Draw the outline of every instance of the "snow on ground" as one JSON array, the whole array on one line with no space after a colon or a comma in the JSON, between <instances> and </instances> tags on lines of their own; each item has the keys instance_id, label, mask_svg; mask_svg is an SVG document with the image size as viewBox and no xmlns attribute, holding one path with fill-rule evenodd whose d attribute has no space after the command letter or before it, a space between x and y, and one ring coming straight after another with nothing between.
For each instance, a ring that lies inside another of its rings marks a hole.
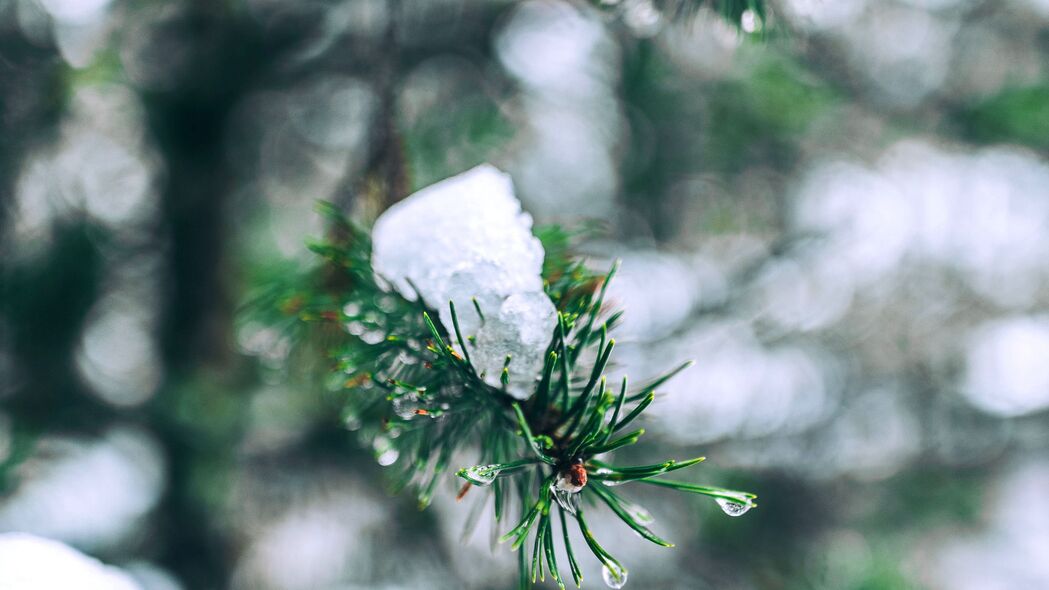
<instances>
[{"instance_id":1,"label":"snow on ground","mask_svg":"<svg viewBox=\"0 0 1049 590\"><path fill-rule=\"evenodd\" d=\"M23 533L0 533L0 588L7 590L140 590L139 585L118 569L106 565L59 542Z\"/></svg>"}]
</instances>

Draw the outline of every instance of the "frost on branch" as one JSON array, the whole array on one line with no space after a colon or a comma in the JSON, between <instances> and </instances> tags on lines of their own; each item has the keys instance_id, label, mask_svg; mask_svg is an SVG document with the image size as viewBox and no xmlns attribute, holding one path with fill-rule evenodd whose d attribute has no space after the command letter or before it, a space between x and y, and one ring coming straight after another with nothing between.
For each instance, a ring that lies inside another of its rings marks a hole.
<instances>
[{"instance_id":1,"label":"frost on branch","mask_svg":"<svg viewBox=\"0 0 1049 590\"><path fill-rule=\"evenodd\" d=\"M59 542L22 533L0 534L0 589L12 590L72 589L85 590L140 590L140 586L118 569L110 567Z\"/></svg>"},{"instance_id":2,"label":"frost on branch","mask_svg":"<svg viewBox=\"0 0 1049 590\"><path fill-rule=\"evenodd\" d=\"M544 291L541 273L545 250L531 231L532 221L514 195L510 177L491 165L485 164L421 190L388 209L374 224L372 264L377 274L389 280L407 298L414 300L416 289L428 306L439 311L441 321L450 334L454 332L448 301L454 301L464 337L475 339L475 344L467 344L475 370L490 384L499 388L501 371L507 355L512 356L508 393L521 400L530 396L543 365L544 354L556 324L556 309ZM476 311L471 299L476 299L481 314Z\"/></svg>"}]
</instances>

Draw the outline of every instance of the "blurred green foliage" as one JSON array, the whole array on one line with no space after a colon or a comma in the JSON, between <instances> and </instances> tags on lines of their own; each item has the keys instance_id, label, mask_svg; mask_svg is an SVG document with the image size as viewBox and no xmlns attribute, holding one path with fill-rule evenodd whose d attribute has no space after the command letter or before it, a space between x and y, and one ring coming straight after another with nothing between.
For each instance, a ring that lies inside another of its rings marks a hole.
<instances>
[{"instance_id":1,"label":"blurred green foliage","mask_svg":"<svg viewBox=\"0 0 1049 590\"><path fill-rule=\"evenodd\" d=\"M1049 82L1036 85L1020 87L1007 87L997 94L980 102L963 107L954 115L954 119L967 137L971 140L984 143L1001 142L1016 142L1036 149L1045 150L1049 149Z\"/></svg>"},{"instance_id":2,"label":"blurred green foliage","mask_svg":"<svg viewBox=\"0 0 1049 590\"><path fill-rule=\"evenodd\" d=\"M717 172L732 174L740 172L755 162L772 162L784 169L789 169L796 161L797 144L811 124L819 118L833 115L833 108L840 99L834 91L798 63L785 56L768 53L758 57L756 62L742 75L730 77L711 88L706 97L711 108L708 122L706 159L709 166Z\"/></svg>"},{"instance_id":3,"label":"blurred green foliage","mask_svg":"<svg viewBox=\"0 0 1049 590\"><path fill-rule=\"evenodd\" d=\"M430 109L412 125L404 130L404 140L413 191L483 162L492 160L494 155L514 136L515 128L499 108L498 104L487 96L476 94L457 101L453 104L440 104L438 108Z\"/></svg>"}]
</instances>

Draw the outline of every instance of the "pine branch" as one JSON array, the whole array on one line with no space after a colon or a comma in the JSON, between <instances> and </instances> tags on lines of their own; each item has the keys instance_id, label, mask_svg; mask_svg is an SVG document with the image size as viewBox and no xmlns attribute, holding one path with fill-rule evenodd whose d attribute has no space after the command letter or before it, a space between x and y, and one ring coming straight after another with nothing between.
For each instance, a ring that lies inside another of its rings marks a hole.
<instances>
[{"instance_id":1,"label":"pine branch","mask_svg":"<svg viewBox=\"0 0 1049 590\"><path fill-rule=\"evenodd\" d=\"M280 288L265 299L286 327L290 320L300 337L317 337L332 368L327 386L345 399L344 419L375 447L378 460L396 469L395 489L414 488L420 508L428 505L455 452L479 446L479 463L455 471L464 482L459 498L480 487L494 495L496 521L512 525L500 539L521 552L519 585L526 589L549 574L561 588L565 584L556 558L555 543L564 542L572 580L579 586L583 578L567 534L565 512L574 517L592 554L604 565L606 581L613 585L624 583L628 570L595 539L584 518L582 504L601 504L646 540L667 548L673 545L650 530L648 512L620 496L612 487L637 482L713 497L728 515L740 515L753 506L753 494L661 479L664 474L698 465L704 457L639 466L621 466L607 461L604 455L639 442L645 432L642 427L617 435L639 419L655 398L657 388L689 365L684 364L630 394L625 378L616 392L608 388L605 373L616 342L608 336L621 314L605 309L605 292L617 266L604 275L595 274L571 254L572 234L556 227L538 231L547 253L543 271L545 289L559 314L533 394L523 402L507 394L506 383L514 359L506 357L501 388L491 385L471 362L470 350L477 346L472 334L463 334L458 309L449 303L453 332L449 334L422 300L408 301L372 271L369 233L326 204L320 209L332 226L327 238L310 246L325 262L302 277L299 289ZM564 539L553 535L550 510L556 505ZM484 322L485 311L475 298L471 312ZM510 505L522 507L516 519L505 520Z\"/></svg>"}]
</instances>

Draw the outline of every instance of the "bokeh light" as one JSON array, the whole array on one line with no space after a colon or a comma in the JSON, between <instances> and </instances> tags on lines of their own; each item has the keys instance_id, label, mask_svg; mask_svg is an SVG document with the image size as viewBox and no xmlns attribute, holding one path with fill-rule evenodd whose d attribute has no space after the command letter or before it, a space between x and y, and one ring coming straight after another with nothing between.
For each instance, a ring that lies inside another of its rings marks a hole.
<instances>
[{"instance_id":1,"label":"bokeh light","mask_svg":"<svg viewBox=\"0 0 1049 590\"><path fill-rule=\"evenodd\" d=\"M67 544L127 573L145 590L213 588L502 588L515 584L516 555L492 539L508 529L478 488L456 501L462 481L441 479L429 511L390 493L390 477L408 458L395 448L399 430L379 432L343 410L345 374L333 373L321 340L304 347L294 319L305 312L297 280L317 259L305 243L332 231L314 205L328 201L365 224L408 193L488 161L509 172L525 210L539 226L554 222L579 232L577 248L599 272L620 261L607 306L624 309L608 377L638 386L689 359L695 363L656 391L641 449L616 451L628 463L706 455L695 480L757 491L760 506L740 519L725 519L715 503L640 486L621 489L653 514L655 531L678 544L672 551L646 545L596 509L591 524L613 553L629 556L630 588L1012 589L1049 587L1045 451L1049 440L1049 55L1045 41L1049 0L778 0L754 3L638 0L232 0L223 3L110 0L12 0L0 4L0 535L29 533ZM582 559L587 586L602 579L599 563ZM451 460L459 467L477 461L474 443ZM373 339L365 322L349 322L344 329Z\"/></svg>"}]
</instances>

